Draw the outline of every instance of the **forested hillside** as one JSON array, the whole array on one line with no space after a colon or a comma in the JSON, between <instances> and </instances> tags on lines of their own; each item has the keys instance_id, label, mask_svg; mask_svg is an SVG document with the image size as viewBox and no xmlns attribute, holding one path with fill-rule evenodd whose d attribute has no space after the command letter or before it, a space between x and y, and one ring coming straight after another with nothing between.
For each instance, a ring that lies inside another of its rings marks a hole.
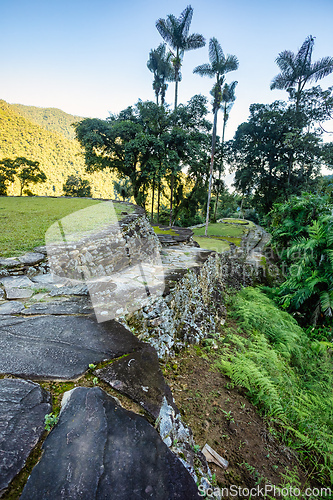
<instances>
[{"instance_id":1,"label":"forested hillside","mask_svg":"<svg viewBox=\"0 0 333 500\"><path fill-rule=\"evenodd\" d=\"M75 133L72 124L81 120L82 120L82 117L77 116L66 113L64 111L54 108L43 108L32 106L28 106L20 104L11 104L10 107L15 113L21 116L47 130L60 133L68 139L73 140L75 137Z\"/></svg>"},{"instance_id":2,"label":"forested hillside","mask_svg":"<svg viewBox=\"0 0 333 500\"><path fill-rule=\"evenodd\" d=\"M71 124L77 117L64 113L60 110L39 108L17 105L11 105L0 99L0 159L23 156L31 160L40 161L40 168L45 172L47 179L46 183L34 185L31 189L34 194L40 195L59 196L63 195L63 185L69 175L78 175L90 181L92 188L93 197L114 198L113 181L116 177L107 171L95 173L90 175L85 172L84 160L79 143L68 137L73 136ZM8 195L19 195L19 184L15 182L8 189Z\"/></svg>"}]
</instances>

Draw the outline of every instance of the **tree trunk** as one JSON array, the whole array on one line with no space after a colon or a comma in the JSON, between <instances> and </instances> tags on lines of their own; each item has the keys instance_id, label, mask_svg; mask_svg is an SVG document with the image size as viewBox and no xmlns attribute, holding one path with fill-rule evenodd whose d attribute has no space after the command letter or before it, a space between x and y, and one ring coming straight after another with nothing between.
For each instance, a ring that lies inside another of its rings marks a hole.
<instances>
[{"instance_id":1,"label":"tree trunk","mask_svg":"<svg viewBox=\"0 0 333 500\"><path fill-rule=\"evenodd\" d=\"M220 190L221 173L223 166L224 145L225 132L226 122L226 104L225 102L224 110L223 127L221 144L222 148L222 163L220 167L219 165L219 173L217 191L215 206L214 213L214 220L216 220L216 215L217 211L218 201Z\"/></svg>"},{"instance_id":2,"label":"tree trunk","mask_svg":"<svg viewBox=\"0 0 333 500\"><path fill-rule=\"evenodd\" d=\"M154 210L154 203L155 187L155 178L154 176L153 183L152 199L151 210L151 224L153 224Z\"/></svg>"},{"instance_id":3,"label":"tree trunk","mask_svg":"<svg viewBox=\"0 0 333 500\"><path fill-rule=\"evenodd\" d=\"M211 194L212 182L213 172L214 158L216 141L216 137L217 119L218 108L216 107L214 114L214 119L213 130L212 139L211 158L210 167L209 188L208 193L207 208L206 219L205 232L205 236L207 236L207 234L209 219L210 204Z\"/></svg>"},{"instance_id":4,"label":"tree trunk","mask_svg":"<svg viewBox=\"0 0 333 500\"><path fill-rule=\"evenodd\" d=\"M157 215L157 223L159 223L160 204L160 200L161 186L161 181L160 179L158 186L158 198Z\"/></svg>"},{"instance_id":5,"label":"tree trunk","mask_svg":"<svg viewBox=\"0 0 333 500\"><path fill-rule=\"evenodd\" d=\"M173 197L174 179L174 174L172 171L171 178L171 188L170 205L170 212L169 223L169 227L173 226L172 225L173 213Z\"/></svg>"}]
</instances>

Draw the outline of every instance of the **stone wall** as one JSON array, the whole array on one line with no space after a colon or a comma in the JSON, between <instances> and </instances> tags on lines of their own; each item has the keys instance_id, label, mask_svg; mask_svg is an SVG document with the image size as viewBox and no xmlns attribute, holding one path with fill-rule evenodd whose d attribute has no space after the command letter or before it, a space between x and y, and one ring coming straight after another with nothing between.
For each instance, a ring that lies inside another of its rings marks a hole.
<instances>
[{"instance_id":1,"label":"stone wall","mask_svg":"<svg viewBox=\"0 0 333 500\"><path fill-rule=\"evenodd\" d=\"M198 343L203 338L213 338L218 335L219 327L224 321L226 312L225 303L225 291L227 286L238 290L244 286L249 286L261 280L262 269L246 262L246 257L232 252L211 255L201 268L189 271L179 282L169 295L158 298L149 305L126 317L127 324L138 337L154 346L160 359L167 358L188 344Z\"/></svg>"}]
</instances>

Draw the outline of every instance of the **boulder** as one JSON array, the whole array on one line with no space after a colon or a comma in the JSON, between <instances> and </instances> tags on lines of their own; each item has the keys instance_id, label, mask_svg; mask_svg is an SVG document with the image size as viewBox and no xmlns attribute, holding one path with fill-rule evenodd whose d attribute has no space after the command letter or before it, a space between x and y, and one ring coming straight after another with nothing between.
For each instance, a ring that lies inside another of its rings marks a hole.
<instances>
[{"instance_id":1,"label":"boulder","mask_svg":"<svg viewBox=\"0 0 333 500\"><path fill-rule=\"evenodd\" d=\"M64 500L92 500L109 499L126 500L133 498L160 500L184 500L199 499L198 490L194 481L181 462L162 441L157 431L141 416L122 408L117 401L101 389L78 387L64 395L64 403L58 423L48 436L43 445L43 456L32 472L20 498L22 500L36 499L41 500L51 499Z\"/></svg>"}]
</instances>

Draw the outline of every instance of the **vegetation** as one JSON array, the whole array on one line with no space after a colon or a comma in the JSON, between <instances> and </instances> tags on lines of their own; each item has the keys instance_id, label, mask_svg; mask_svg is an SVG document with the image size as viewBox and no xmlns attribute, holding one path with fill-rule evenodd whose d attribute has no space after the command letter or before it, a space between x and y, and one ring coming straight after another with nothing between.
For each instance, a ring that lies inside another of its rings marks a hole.
<instances>
[{"instance_id":1,"label":"vegetation","mask_svg":"<svg viewBox=\"0 0 333 500\"><path fill-rule=\"evenodd\" d=\"M66 182L63 187L64 194L67 196L78 197L90 197L92 196L90 184L88 180L77 177L72 175L67 178Z\"/></svg>"},{"instance_id":2,"label":"vegetation","mask_svg":"<svg viewBox=\"0 0 333 500\"><path fill-rule=\"evenodd\" d=\"M156 99L156 104L159 105L159 95L161 98L161 104L164 105L165 101L165 94L168 87L166 81L172 81L175 79L174 74L174 70L171 62L172 54L170 51L166 53L166 45L162 43L154 50L153 48L150 52L149 57L147 64L148 69L154 74L153 88L155 93Z\"/></svg>"},{"instance_id":3,"label":"vegetation","mask_svg":"<svg viewBox=\"0 0 333 500\"><path fill-rule=\"evenodd\" d=\"M203 76L208 76L211 78L217 78L211 93L213 96L213 112L214 116L211 153L210 168L209 183L207 207L205 234L206 237L209 220L209 215L211 195L213 172L215 150L216 144L217 122L217 114L222 102L222 88L225 78L225 73L232 71L237 70L239 64L237 58L231 54L225 57L222 49L216 38L211 38L209 44L209 58L210 62L196 67L193 72Z\"/></svg>"},{"instance_id":4,"label":"vegetation","mask_svg":"<svg viewBox=\"0 0 333 500\"><path fill-rule=\"evenodd\" d=\"M223 340L225 348L217 366L229 376L234 383L245 388L251 401L259 406L287 445L296 449L320 484L333 483L332 464L332 409L333 399L332 394L333 372L332 355L328 345L315 340L310 340L292 317L286 313L279 310L274 303L257 289L247 288L236 294L230 303L233 316L241 327L243 334L230 330Z\"/></svg>"},{"instance_id":5,"label":"vegetation","mask_svg":"<svg viewBox=\"0 0 333 500\"><path fill-rule=\"evenodd\" d=\"M55 108L43 108L32 106L28 106L20 104L13 104L9 106L16 114L37 125L44 129L55 132L64 136L70 140L74 140L75 134L73 124L83 119L81 117L69 114Z\"/></svg>"},{"instance_id":6,"label":"vegetation","mask_svg":"<svg viewBox=\"0 0 333 500\"><path fill-rule=\"evenodd\" d=\"M141 101L106 119L83 119L54 110L15 105L0 101L0 195L31 194L28 183L34 183L37 194L60 196L64 193L77 199L0 198L1 256L17 255L44 243L45 232L54 221L99 201L79 199L88 196L131 199L150 212L151 221L186 226L203 223L206 215L206 226L194 229L194 238L203 247L223 252L232 243L239 244L243 236L253 225L244 219L265 224L272 237L271 244L272 256L284 275L284 282L275 288L245 289L233 295L229 305L233 319L241 328L227 331L218 352L218 367L233 383L246 389L248 397L260 410L268 421L272 433L298 452L311 475L320 484L332 482L332 427L333 235L332 176L320 177L322 166L333 169L333 142L323 142L326 121L333 118L333 87L323 90L320 86L308 87L333 72L333 57L325 57L313 63L314 37L308 36L296 54L286 49L276 59L280 72L271 82L271 89L285 89L289 99L268 104L257 103L251 104L249 119L238 127L234 139L225 143L225 128L235 96L237 82L225 83L225 74L238 68L236 56L225 56L217 39L212 37L209 43L209 62L196 67L194 73L215 78L213 90L213 125L208 119L208 98L196 94L186 103L178 103L178 94L184 52L205 46L205 40L201 34L189 34L194 9L189 5L177 18L171 14L155 23L165 43L150 51L147 66L153 75L153 88L157 102ZM235 173L235 193L229 193L221 179L227 163ZM169 82L175 82L174 110L164 104ZM224 115L221 139L217 134L217 117L221 108ZM233 413L227 409L220 412L229 423L233 423ZM228 217L237 217L237 224L228 224ZM206 339L208 349L216 339ZM258 472L246 463L253 476ZM218 218L225 218L224 223L215 223ZM52 413L46 425L52 426ZM91 377L91 385L99 381Z\"/></svg>"},{"instance_id":7,"label":"vegetation","mask_svg":"<svg viewBox=\"0 0 333 500\"><path fill-rule=\"evenodd\" d=\"M1 164L5 172L7 171L7 175L5 175L9 181L13 177L13 173L16 176L20 184L20 196L24 194L33 195L33 193L26 187L30 184L34 184L43 183L47 180L45 173L39 168L39 162L30 160L24 157L17 157L19 158L11 159L7 158L0 161L0 165ZM2 190L2 195L7 195L7 187Z\"/></svg>"},{"instance_id":8,"label":"vegetation","mask_svg":"<svg viewBox=\"0 0 333 500\"><path fill-rule=\"evenodd\" d=\"M6 198L0 198L0 220L1 230L0 239L1 257L8 257L19 255L27 251L31 251L34 247L46 244L44 237L46 231L54 222L71 213L95 204L100 202L92 200L56 198L20 197L8 197Z\"/></svg>"},{"instance_id":9,"label":"vegetation","mask_svg":"<svg viewBox=\"0 0 333 500\"><path fill-rule=\"evenodd\" d=\"M156 23L156 27L162 37L170 46L174 51L172 62L174 70L175 90L175 96L174 107L177 108L178 100L178 86L181 76L180 72L182 64L182 59L184 52L200 48L205 45L205 38L200 34L193 34L189 35L189 30L193 15L193 9L191 6L187 6L185 10L181 14L179 18L176 18L173 14L168 15L166 19L159 19Z\"/></svg>"},{"instance_id":10,"label":"vegetation","mask_svg":"<svg viewBox=\"0 0 333 500\"><path fill-rule=\"evenodd\" d=\"M108 172L101 172L91 176L87 175L81 148L77 141L67 138L61 131L62 120L68 125L76 118L59 110L53 110L51 117L45 109L45 116L52 118L51 125L43 116L43 108L33 108L30 114L30 106L10 105L0 99L0 126L1 130L0 143L0 160L8 158L25 157L32 161L38 162L46 176L46 182L35 185L33 190L36 195L43 196L63 196L63 186L68 176L73 175L88 179L92 187L92 193L93 197L113 198L113 182L115 178ZM18 179L5 181L8 195L19 195L21 188ZM75 129L71 127L72 135ZM38 122L36 116L41 118ZM2 176L0 171L0 184Z\"/></svg>"},{"instance_id":11,"label":"vegetation","mask_svg":"<svg viewBox=\"0 0 333 500\"><path fill-rule=\"evenodd\" d=\"M252 223L249 224L249 226L245 226L233 224L229 224L211 223L208 227L208 236L227 237L225 238L232 237L242 237L247 230L248 227L253 227ZM194 235L201 236L205 235L205 228L203 227L193 229Z\"/></svg>"}]
</instances>

